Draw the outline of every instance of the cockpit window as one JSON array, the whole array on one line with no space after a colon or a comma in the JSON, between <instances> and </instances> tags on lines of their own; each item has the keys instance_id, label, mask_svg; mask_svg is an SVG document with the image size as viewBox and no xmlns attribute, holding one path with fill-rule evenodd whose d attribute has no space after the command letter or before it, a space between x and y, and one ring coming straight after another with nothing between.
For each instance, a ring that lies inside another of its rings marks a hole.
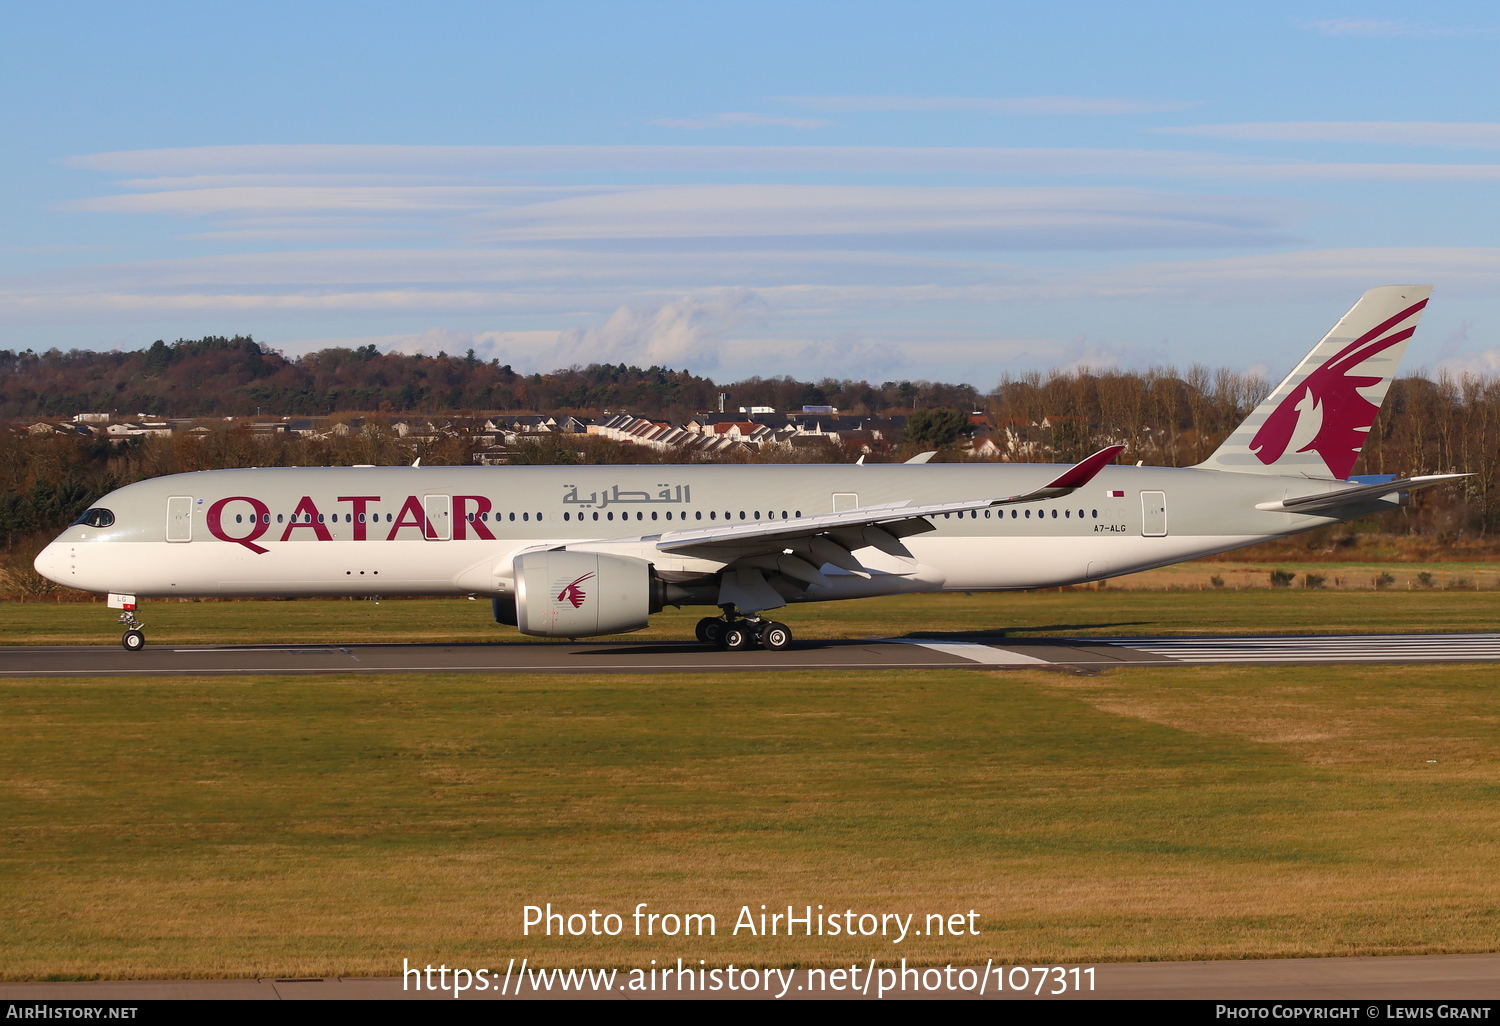
<instances>
[{"instance_id":1,"label":"cockpit window","mask_svg":"<svg viewBox=\"0 0 1500 1026\"><path fill-rule=\"evenodd\" d=\"M75 521L75 525L82 525L97 528L108 528L115 522L115 516L112 511L105 508L92 508L87 510Z\"/></svg>"}]
</instances>

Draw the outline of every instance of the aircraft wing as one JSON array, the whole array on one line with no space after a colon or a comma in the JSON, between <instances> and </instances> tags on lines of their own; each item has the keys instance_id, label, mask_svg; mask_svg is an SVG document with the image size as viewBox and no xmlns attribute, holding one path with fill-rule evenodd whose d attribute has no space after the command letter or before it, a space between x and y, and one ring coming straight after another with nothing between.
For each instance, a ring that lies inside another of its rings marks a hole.
<instances>
[{"instance_id":1,"label":"aircraft wing","mask_svg":"<svg viewBox=\"0 0 1500 1026\"><path fill-rule=\"evenodd\" d=\"M817 516L664 533L656 543L659 551L725 561L761 554L782 553L787 547L818 559L806 568L816 574L816 566L826 561L852 570L859 566L848 554L850 550L870 545L896 556L911 557L899 539L936 529L928 518L947 513L961 513L984 508L1032 502L1065 496L1087 483L1126 447L1117 445L1098 451L1039 488L1018 495L945 503L914 505L907 500ZM822 546L809 544L817 538Z\"/></svg>"},{"instance_id":2,"label":"aircraft wing","mask_svg":"<svg viewBox=\"0 0 1500 1026\"><path fill-rule=\"evenodd\" d=\"M1467 474L1442 474L1393 479L1387 482L1364 485L1311 495L1257 504L1256 509L1267 511L1311 514L1381 497L1394 492L1409 491L1473 475Z\"/></svg>"}]
</instances>

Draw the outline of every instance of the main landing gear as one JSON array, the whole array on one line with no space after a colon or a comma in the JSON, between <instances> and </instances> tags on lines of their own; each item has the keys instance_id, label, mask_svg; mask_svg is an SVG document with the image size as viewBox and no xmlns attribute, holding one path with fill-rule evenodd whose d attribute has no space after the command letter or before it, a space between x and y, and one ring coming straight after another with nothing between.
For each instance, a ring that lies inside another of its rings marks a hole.
<instances>
[{"instance_id":1,"label":"main landing gear","mask_svg":"<svg viewBox=\"0 0 1500 1026\"><path fill-rule=\"evenodd\" d=\"M121 644L127 651L138 652L144 649L146 643L143 631L144 624L136 618L133 608L122 613L118 622L126 627L121 639Z\"/></svg>"},{"instance_id":2,"label":"main landing gear","mask_svg":"<svg viewBox=\"0 0 1500 1026\"><path fill-rule=\"evenodd\" d=\"M740 651L760 647L775 651L786 650L791 644L793 639L791 629L783 623L768 620L758 617L742 617L735 614L733 607L728 607L723 617L707 617L699 621L695 629L696 637L701 643L732 651Z\"/></svg>"}]
</instances>

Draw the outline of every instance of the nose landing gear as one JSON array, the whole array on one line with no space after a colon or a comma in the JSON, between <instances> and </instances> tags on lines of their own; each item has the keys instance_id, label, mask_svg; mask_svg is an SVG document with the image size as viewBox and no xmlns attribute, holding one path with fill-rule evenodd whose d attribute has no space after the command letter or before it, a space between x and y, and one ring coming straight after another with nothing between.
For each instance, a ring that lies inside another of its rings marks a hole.
<instances>
[{"instance_id":1,"label":"nose landing gear","mask_svg":"<svg viewBox=\"0 0 1500 1026\"><path fill-rule=\"evenodd\" d=\"M727 609L723 618L708 617L699 621L695 629L696 637L701 643L732 651L743 651L760 646L773 651L785 650L791 645L793 638L791 629L783 623L768 620L758 617L743 617L736 615L732 609Z\"/></svg>"},{"instance_id":2,"label":"nose landing gear","mask_svg":"<svg viewBox=\"0 0 1500 1026\"><path fill-rule=\"evenodd\" d=\"M127 651L138 652L144 649L146 643L143 631L144 624L135 617L134 609L124 611L120 617L118 622L126 627L121 639L121 644Z\"/></svg>"}]
</instances>

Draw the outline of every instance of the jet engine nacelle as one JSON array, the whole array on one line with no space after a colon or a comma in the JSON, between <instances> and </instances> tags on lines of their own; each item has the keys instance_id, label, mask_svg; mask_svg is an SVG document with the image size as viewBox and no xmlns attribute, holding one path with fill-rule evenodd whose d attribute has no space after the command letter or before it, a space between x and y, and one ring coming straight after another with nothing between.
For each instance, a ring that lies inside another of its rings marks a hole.
<instances>
[{"instance_id":1,"label":"jet engine nacelle","mask_svg":"<svg viewBox=\"0 0 1500 1026\"><path fill-rule=\"evenodd\" d=\"M514 560L515 602L515 625L527 635L571 638L637 631L647 626L649 614L661 611L665 585L649 562L626 557L589 552L550 550L524 553Z\"/></svg>"}]
</instances>

